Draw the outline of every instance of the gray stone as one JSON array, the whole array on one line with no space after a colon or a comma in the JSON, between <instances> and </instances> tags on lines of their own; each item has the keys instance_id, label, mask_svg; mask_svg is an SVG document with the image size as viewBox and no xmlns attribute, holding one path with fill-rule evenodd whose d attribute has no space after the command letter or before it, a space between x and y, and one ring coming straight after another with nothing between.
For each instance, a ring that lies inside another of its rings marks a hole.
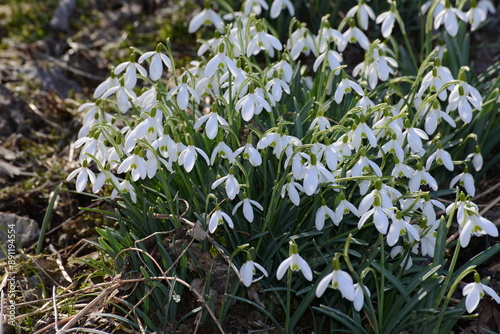
<instances>
[{"instance_id":1,"label":"gray stone","mask_svg":"<svg viewBox=\"0 0 500 334\"><path fill-rule=\"evenodd\" d=\"M0 240L1 244L5 247L10 236L11 240L12 239L11 235L14 234L14 238L16 247L24 247L29 246L32 242L38 238L40 231L39 227L37 222L30 218L19 216L15 214L5 213L0 212ZM0 252L0 258L4 258L5 254L2 252ZM14 233L10 232L12 225L14 225Z\"/></svg>"}]
</instances>

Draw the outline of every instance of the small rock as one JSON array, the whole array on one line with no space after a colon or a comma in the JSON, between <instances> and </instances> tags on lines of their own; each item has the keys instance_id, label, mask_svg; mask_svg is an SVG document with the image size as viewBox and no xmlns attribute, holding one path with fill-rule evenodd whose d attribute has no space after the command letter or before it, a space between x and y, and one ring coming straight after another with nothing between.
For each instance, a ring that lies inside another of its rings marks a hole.
<instances>
[{"instance_id":1,"label":"small rock","mask_svg":"<svg viewBox=\"0 0 500 334\"><path fill-rule=\"evenodd\" d=\"M66 32L69 30L70 17L74 9L76 2L75 0L61 0L58 5L50 22L50 27L54 30Z\"/></svg>"},{"instance_id":2,"label":"small rock","mask_svg":"<svg viewBox=\"0 0 500 334\"><path fill-rule=\"evenodd\" d=\"M40 232L39 227L37 222L32 219L25 217L19 216L15 214L3 213L0 212L0 240L1 244L5 246L9 238L12 239L12 232L10 232L13 224L14 230L13 236L17 247L25 247L29 245L38 237ZM2 252L0 252L0 258L4 258L5 254Z\"/></svg>"}]
</instances>

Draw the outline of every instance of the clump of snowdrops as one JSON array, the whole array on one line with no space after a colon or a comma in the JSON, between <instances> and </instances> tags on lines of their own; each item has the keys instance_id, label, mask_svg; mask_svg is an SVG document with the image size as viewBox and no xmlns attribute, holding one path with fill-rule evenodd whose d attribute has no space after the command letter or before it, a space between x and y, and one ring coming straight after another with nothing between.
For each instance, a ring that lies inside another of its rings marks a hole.
<instances>
[{"instance_id":1,"label":"clump of snowdrops","mask_svg":"<svg viewBox=\"0 0 500 334\"><path fill-rule=\"evenodd\" d=\"M233 281L217 319L222 323L233 302L247 303L267 317L269 325L291 333L296 326L348 330L361 333L391 333L414 328L447 332L465 312L473 313L482 297L488 296L500 303L499 295L483 282L474 268L500 251L497 243L457 269L458 253L475 238L498 237L497 226L482 216L472 199L476 192L474 174L483 167L482 145L498 113L498 79L475 88L474 76L452 47L486 22L495 9L489 0L419 2L416 13L405 13L396 1L359 1L353 8L336 7L329 12L344 12L343 19L326 14L315 31L294 17L302 2L247 0L236 13L224 2L220 9L209 2L189 23L189 33L204 32L196 59L186 68L177 68L167 40L152 51L132 50L129 60L116 65L109 78L96 88L93 101L79 107L85 116L74 147L80 147L80 166L67 179L76 178L76 191L98 193L105 188L120 209L115 215L120 227L103 229L100 247L114 256L154 233L176 229L197 229L200 250L228 259ZM152 332L181 317L172 311L183 297L180 285L165 284L139 290L144 314L155 314L145 326ZM192 253L186 251L178 264L157 237L162 273L188 280L210 274L198 267L198 272L187 271L187 262L197 262ZM405 27L412 14L420 16L421 56ZM158 268L145 258L141 271L144 276L160 275ZM262 288L261 302L246 294L257 285ZM353 50L362 50L365 56L353 65ZM463 295L462 301L452 305L449 300ZM154 296L146 304L144 294ZM376 14L370 5L382 10ZM454 255L444 258L447 250Z\"/></svg>"}]
</instances>

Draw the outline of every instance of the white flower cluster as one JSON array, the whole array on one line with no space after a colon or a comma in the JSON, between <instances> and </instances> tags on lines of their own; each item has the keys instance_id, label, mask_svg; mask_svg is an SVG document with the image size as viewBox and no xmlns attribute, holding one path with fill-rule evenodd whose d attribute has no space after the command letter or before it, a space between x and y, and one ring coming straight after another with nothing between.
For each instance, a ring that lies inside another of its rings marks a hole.
<instances>
[{"instance_id":1,"label":"white flower cluster","mask_svg":"<svg viewBox=\"0 0 500 334\"><path fill-rule=\"evenodd\" d=\"M209 181L211 190L224 194L226 201L216 203L214 209L206 218L207 230L214 234L223 223L232 229L240 209L248 224L265 216L269 209L264 201L272 194L259 194L260 184L250 184L248 177L251 169L265 173L265 164L279 165L282 175L274 175L283 206L298 207L311 198L321 198L314 221L317 230L342 224L347 216L358 217L358 229L372 228L384 235L393 255L406 256L403 248L424 256L433 256L440 219L436 208L457 216L461 247L467 246L471 237L487 234L498 237L498 231L494 224L479 214L477 207L469 198L475 194L474 179L468 172L467 161L471 160L476 171L483 165L480 151L473 152L463 161L453 161L438 130L443 124L454 128L458 122L470 123L483 104L483 97L466 79L463 71L455 79L438 55L422 68L422 80L413 83L414 90L405 96L394 94L381 98L369 92L396 75L398 68L397 56L386 43L378 40L370 42L365 33L371 20L380 25L383 38L391 37L397 13L396 4L379 16L362 0L346 14L345 31L333 29L325 16L316 35L303 24L297 23L287 41L283 44L272 32L265 20L256 18L270 6L263 0L246 0L241 12L231 14L226 21L207 5L189 24L189 31L194 32L205 25L213 25L217 30L213 38L202 43L197 54L204 56L178 75L167 48L160 44L155 51L132 55L129 61L119 64L108 79L96 89L93 102L83 104L79 110L85 114L75 147L81 147L80 158L82 166L71 173L68 180L77 176L76 191L83 192L90 180L93 192L98 192L105 184L113 187L112 197L129 193L132 202L137 202L134 184L159 173L188 174L198 166L203 169L223 166L227 174ZM458 27L457 18L471 23L473 31L486 17L486 11L495 11L489 1L474 2L466 14L452 7L448 0L429 2L422 10L432 10L435 29L444 24L449 35L456 35ZM325 276L318 285L317 295L321 296L329 285L338 290L360 310L363 304L363 296L371 294L360 282L354 283L349 273L341 270L337 259L332 273ZM438 183L432 174L432 169L441 166L452 172L457 165L465 166L464 171L453 178L449 187L461 186L469 196L462 194L459 201L446 207L430 197L429 192L438 190ZM277 268L277 278L281 279L288 268L302 271L306 279L313 280L313 274L307 262L298 253L298 248L294 242L290 247L290 256ZM353 74L363 79L356 81L344 71L343 54L351 43L358 43L366 51L365 60L353 69ZM252 284L256 267L267 277L267 270L249 257L239 272L245 286ZM305 90L316 97L303 112L304 104L291 109L294 93ZM293 16L294 8L289 0L274 0L270 7L270 16L276 18L284 8ZM315 61L309 71L300 71L298 60L309 56ZM172 72L172 78L165 84L165 69ZM333 118L334 110L342 110L342 118ZM230 215L225 208L230 201L233 208ZM231 140L241 134L243 128L247 130L246 136ZM412 263L410 258L404 262L409 269ZM136 86L139 79L146 88Z\"/></svg>"}]
</instances>

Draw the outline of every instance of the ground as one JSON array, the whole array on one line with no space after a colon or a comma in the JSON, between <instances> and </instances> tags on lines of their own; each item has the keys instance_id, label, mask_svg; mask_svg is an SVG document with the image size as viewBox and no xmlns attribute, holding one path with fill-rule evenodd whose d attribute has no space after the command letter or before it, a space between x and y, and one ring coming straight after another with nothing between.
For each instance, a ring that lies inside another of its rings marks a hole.
<instances>
[{"instance_id":1,"label":"ground","mask_svg":"<svg viewBox=\"0 0 500 334\"><path fill-rule=\"evenodd\" d=\"M190 17L194 7L190 2L177 0L163 1L161 6L152 6L156 1L77 1L66 26L64 14L57 24L50 24L59 1L49 0L42 5L27 1L11 1L0 5L0 22L6 22L0 29L0 169L0 222L16 221L16 238L25 243L17 249L19 298L16 321L31 325L39 333L53 333L55 316L51 299L53 285L68 298L75 298L73 309L59 310L59 321L67 314L75 314L106 287L106 282L96 281L88 273L94 269L80 260L97 258L101 255L86 240L97 240L96 228L107 222L102 214L81 208L105 208L105 203L74 192L74 186L65 182L68 173L77 167L73 142L81 120L77 109L83 101L89 100L94 88L107 77L113 64L126 59L131 45L140 45L150 49L168 36L172 38L174 55L187 62L195 54L194 37L188 39L186 18ZM475 47L471 56L475 70L479 73L500 59L500 5L492 23L474 36ZM479 182L478 193L475 199L486 217L498 225L500 221L500 164L496 163ZM500 308L493 302L484 299L480 307L478 319L459 322L455 333L483 333L485 329L499 331ZM490 286L500 292L500 260L498 256L478 270L482 276L491 276ZM483 238L475 240L471 253L475 254L490 244L499 242L498 238ZM49 204L56 187L63 184L52 210ZM46 227L40 250L36 232L42 225ZM89 324L94 320L90 317L82 320ZM7 283L4 279L0 287L5 288ZM257 319L246 319L249 325ZM7 264L4 259L1 267L6 268ZM235 323L245 323L240 318ZM493 153L500 154L499 147Z\"/></svg>"}]
</instances>

